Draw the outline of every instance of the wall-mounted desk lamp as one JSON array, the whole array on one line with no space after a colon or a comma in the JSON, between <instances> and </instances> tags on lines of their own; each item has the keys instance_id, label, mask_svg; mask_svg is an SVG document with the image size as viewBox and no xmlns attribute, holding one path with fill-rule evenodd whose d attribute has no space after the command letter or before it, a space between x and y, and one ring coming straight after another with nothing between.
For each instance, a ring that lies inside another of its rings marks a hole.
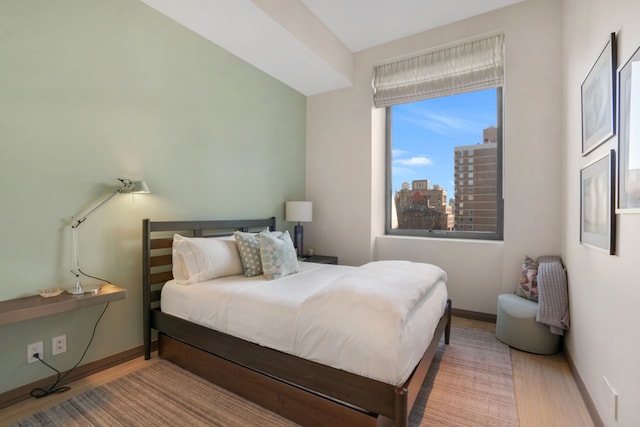
<instances>
[{"instance_id":1,"label":"wall-mounted desk lamp","mask_svg":"<svg viewBox=\"0 0 640 427\"><path fill-rule=\"evenodd\" d=\"M117 179L123 184L121 187L101 201L97 205L86 212L83 212L73 217L72 231L73 241L72 239L73 249L74 268L71 272L75 275L76 279L75 287L66 290L68 293L76 295L87 293L92 293L97 292L100 288L83 288L80 277L81 275L90 276L82 272L79 265L78 248L78 228L91 214L104 205L115 196L121 193L151 193L145 181L133 181L126 179Z\"/></svg>"}]
</instances>

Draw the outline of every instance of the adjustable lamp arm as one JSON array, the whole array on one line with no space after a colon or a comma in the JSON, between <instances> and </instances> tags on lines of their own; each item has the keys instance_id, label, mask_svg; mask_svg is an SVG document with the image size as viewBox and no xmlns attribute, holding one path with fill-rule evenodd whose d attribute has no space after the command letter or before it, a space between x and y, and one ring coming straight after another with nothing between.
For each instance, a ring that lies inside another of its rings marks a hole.
<instances>
[{"instance_id":1,"label":"adjustable lamp arm","mask_svg":"<svg viewBox=\"0 0 640 427\"><path fill-rule=\"evenodd\" d=\"M92 208L85 213L82 212L71 218L74 220L71 226L72 232L72 237L74 268L71 272L76 276L76 283L75 288L67 291L74 294L80 294L84 293L79 275L83 274L79 266L78 248L77 229L91 214L104 205L115 196L121 193L148 193L150 192L146 184L142 181L133 181L126 179L117 178L122 183L122 187L118 188L116 191L109 195Z\"/></svg>"},{"instance_id":2,"label":"adjustable lamp arm","mask_svg":"<svg viewBox=\"0 0 640 427\"><path fill-rule=\"evenodd\" d=\"M118 194L125 192L129 192L135 185L132 181L126 179L122 179L118 178L118 180L122 182L123 186L107 197L98 204L83 215L81 219L76 219L81 216L82 213L71 217L76 220L72 226L72 228L76 228L86 220L88 216L94 212Z\"/></svg>"}]
</instances>

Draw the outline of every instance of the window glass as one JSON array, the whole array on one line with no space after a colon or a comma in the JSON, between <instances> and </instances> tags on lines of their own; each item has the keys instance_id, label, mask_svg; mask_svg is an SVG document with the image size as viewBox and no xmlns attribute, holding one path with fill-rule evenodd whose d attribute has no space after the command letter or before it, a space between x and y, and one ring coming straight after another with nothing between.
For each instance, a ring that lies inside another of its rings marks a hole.
<instances>
[{"instance_id":1,"label":"window glass","mask_svg":"<svg viewBox=\"0 0 640 427\"><path fill-rule=\"evenodd\" d=\"M387 233L441 237L491 239L502 239L502 88L493 88L396 105L387 108L387 142L388 148L387 171Z\"/></svg>"}]
</instances>

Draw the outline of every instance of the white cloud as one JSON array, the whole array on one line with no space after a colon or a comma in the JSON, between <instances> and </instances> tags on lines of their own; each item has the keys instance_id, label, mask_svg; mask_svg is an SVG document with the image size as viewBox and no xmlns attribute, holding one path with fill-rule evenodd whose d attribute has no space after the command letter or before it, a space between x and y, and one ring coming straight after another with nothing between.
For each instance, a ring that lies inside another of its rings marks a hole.
<instances>
[{"instance_id":1,"label":"white cloud","mask_svg":"<svg viewBox=\"0 0 640 427\"><path fill-rule=\"evenodd\" d=\"M397 149L393 149L392 152L392 156L393 158L403 156L410 153L406 150Z\"/></svg>"},{"instance_id":2,"label":"white cloud","mask_svg":"<svg viewBox=\"0 0 640 427\"><path fill-rule=\"evenodd\" d=\"M405 114L400 114L398 118L438 133L447 135L453 131L467 131L476 129L477 124L454 115L438 113L423 107L420 108L412 106L408 106L405 110Z\"/></svg>"},{"instance_id":3,"label":"white cloud","mask_svg":"<svg viewBox=\"0 0 640 427\"><path fill-rule=\"evenodd\" d=\"M427 157L423 156L417 156L419 157L414 157L407 159L400 159L394 160L394 164L397 164L407 166L427 166L433 164L433 161Z\"/></svg>"}]
</instances>

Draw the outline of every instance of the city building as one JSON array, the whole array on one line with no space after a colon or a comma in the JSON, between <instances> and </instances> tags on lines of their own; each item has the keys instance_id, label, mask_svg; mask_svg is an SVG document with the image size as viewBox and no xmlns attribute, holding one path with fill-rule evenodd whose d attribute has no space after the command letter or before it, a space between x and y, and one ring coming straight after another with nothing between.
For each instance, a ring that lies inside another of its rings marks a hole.
<instances>
[{"instance_id":1,"label":"city building","mask_svg":"<svg viewBox=\"0 0 640 427\"><path fill-rule=\"evenodd\" d=\"M397 214L398 228L405 229L446 230L452 230L454 226L454 219L452 208L447 202L447 191L443 189L440 185L435 185L431 188L429 180L425 179L421 180L414 180L410 186L406 181L402 185L402 189L395 193L395 206Z\"/></svg>"},{"instance_id":2,"label":"city building","mask_svg":"<svg viewBox=\"0 0 640 427\"><path fill-rule=\"evenodd\" d=\"M464 231L495 232L497 225L497 199L496 195L497 187L497 127L491 126L483 130L483 142L479 144L454 147L454 177L455 199L454 205L455 225L455 230Z\"/></svg>"}]
</instances>

